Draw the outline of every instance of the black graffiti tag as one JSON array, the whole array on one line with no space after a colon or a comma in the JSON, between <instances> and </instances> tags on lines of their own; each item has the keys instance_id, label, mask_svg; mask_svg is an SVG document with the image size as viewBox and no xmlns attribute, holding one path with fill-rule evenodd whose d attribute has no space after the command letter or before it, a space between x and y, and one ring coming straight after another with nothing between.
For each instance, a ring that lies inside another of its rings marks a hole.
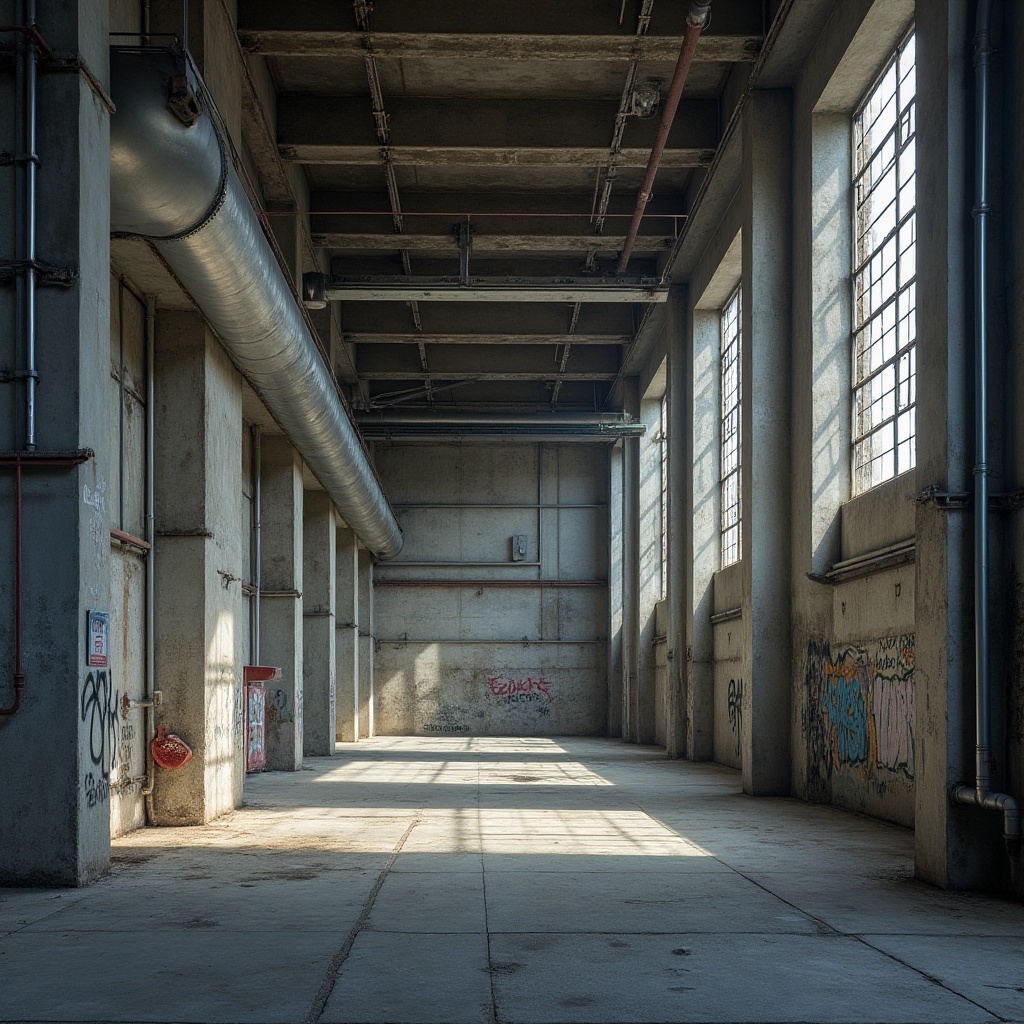
<instances>
[{"instance_id":1,"label":"black graffiti tag","mask_svg":"<svg viewBox=\"0 0 1024 1024\"><path fill-rule=\"evenodd\" d=\"M118 749L117 708L117 697L106 670L88 673L83 686L81 702L81 720L88 723L90 754L92 764L100 769L104 779L108 778Z\"/></svg>"}]
</instances>

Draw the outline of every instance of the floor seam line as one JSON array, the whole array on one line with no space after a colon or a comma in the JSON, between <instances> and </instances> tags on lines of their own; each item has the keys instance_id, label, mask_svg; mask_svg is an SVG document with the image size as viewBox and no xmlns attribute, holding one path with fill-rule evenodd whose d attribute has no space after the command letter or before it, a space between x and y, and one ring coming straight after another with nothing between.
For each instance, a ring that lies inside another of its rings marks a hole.
<instances>
[{"instance_id":1,"label":"floor seam line","mask_svg":"<svg viewBox=\"0 0 1024 1024\"><path fill-rule=\"evenodd\" d=\"M421 819L417 816L408 826L396 844L365 901L357 919L342 945L334 955L328 965L305 1018L303 1024L316 1024L322 1015L333 991L342 967L349 956L358 935L365 925L374 905L376 899L390 871L406 842Z\"/></svg>"},{"instance_id":2,"label":"floor seam line","mask_svg":"<svg viewBox=\"0 0 1024 1024\"><path fill-rule=\"evenodd\" d=\"M477 790L476 794L478 825L478 836L480 844L480 858L484 922L484 928L487 962L487 973L489 985L490 999L489 1013L487 1024L498 1024L493 962L491 951L491 934L488 911L485 856L483 846L482 811L481 804L481 762L477 760Z\"/></svg>"},{"instance_id":3,"label":"floor seam line","mask_svg":"<svg viewBox=\"0 0 1024 1024\"><path fill-rule=\"evenodd\" d=\"M861 933L848 932L832 925L770 889L765 885L733 866L722 860L713 853L708 853L712 858L732 871L748 882L802 915L823 929L837 936L851 939L910 970L926 981L967 1002L991 1016L996 1021L1005 1022L1012 1019L1001 1016L968 996L947 985L935 976L868 942ZM674 835L679 836L677 832L638 804L636 806L647 816Z\"/></svg>"}]
</instances>

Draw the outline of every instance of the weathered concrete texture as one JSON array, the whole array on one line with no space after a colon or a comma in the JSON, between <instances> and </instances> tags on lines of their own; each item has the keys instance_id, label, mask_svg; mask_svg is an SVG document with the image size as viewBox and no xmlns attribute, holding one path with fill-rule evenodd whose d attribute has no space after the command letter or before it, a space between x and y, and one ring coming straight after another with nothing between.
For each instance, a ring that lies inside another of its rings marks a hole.
<instances>
[{"instance_id":1,"label":"weathered concrete texture","mask_svg":"<svg viewBox=\"0 0 1024 1024\"><path fill-rule=\"evenodd\" d=\"M77 267L80 275L70 289L40 289L37 301L37 450L95 449L99 457L79 468L24 472L23 614L24 704L17 716L0 718L0 759L4 764L0 814L0 879L10 883L81 885L106 869L109 849L109 782L115 754L113 733L117 684L106 671L90 671L85 654L86 610L110 608L108 452L109 448L109 201L107 185L109 142L107 116L77 75L40 76L38 154L40 159L37 258L53 265ZM0 474L0 650L4 671L0 688L0 707L14 703L14 473L6 468ZM87 0L51 40L56 49L78 51L101 68L106 61L107 4ZM23 384L0 386L0 450L22 449L26 443ZM24 368L23 345L15 328L15 288L0 292L4 368ZM16 152L14 75L3 75L0 144L5 151ZM5 259L14 256L15 191L10 169L5 174L2 246ZM56 20L62 4L41 2L38 20Z\"/></svg>"},{"instance_id":2,"label":"weathered concrete texture","mask_svg":"<svg viewBox=\"0 0 1024 1024\"><path fill-rule=\"evenodd\" d=\"M609 453L609 475L607 493L607 517L609 541L608 561L608 618L609 628L607 652L607 735L613 737L624 736L624 708L622 646L623 599L622 558L623 547L622 526L623 445L619 441Z\"/></svg>"},{"instance_id":3,"label":"weathered concrete texture","mask_svg":"<svg viewBox=\"0 0 1024 1024\"><path fill-rule=\"evenodd\" d=\"M110 280L110 432L112 456L109 460L110 527L144 539L146 437L145 378L145 306L112 274ZM110 676L133 701L145 697L145 612L147 564L149 555L137 548L112 541L110 596L111 621ZM136 708L117 720L117 754L111 769L111 835L120 835L146 824L143 788L146 772L148 740L144 710Z\"/></svg>"},{"instance_id":4,"label":"weathered concrete texture","mask_svg":"<svg viewBox=\"0 0 1024 1024\"><path fill-rule=\"evenodd\" d=\"M360 547L357 552L358 566L358 628L357 632L358 648L358 738L368 738L376 735L375 704L376 677L375 672L376 639L375 626L375 594L373 584L374 563L371 554Z\"/></svg>"},{"instance_id":5,"label":"weathered concrete texture","mask_svg":"<svg viewBox=\"0 0 1024 1024\"><path fill-rule=\"evenodd\" d=\"M304 496L303 521L303 751L313 756L328 756L334 753L336 723L336 554L337 520L333 505L325 491L307 491Z\"/></svg>"},{"instance_id":6,"label":"weathered concrete texture","mask_svg":"<svg viewBox=\"0 0 1024 1024\"><path fill-rule=\"evenodd\" d=\"M243 534L241 460L241 378L197 313L159 313L156 326L156 372L160 385L157 393L155 471L157 541L155 551L157 617L155 637L156 686L164 696L155 720L192 747L193 759L177 770L158 769L152 807L157 824L203 824L241 802L241 776L237 768L242 756L241 679L235 631L247 619L239 581L248 555Z\"/></svg>"},{"instance_id":7,"label":"weathered concrete texture","mask_svg":"<svg viewBox=\"0 0 1024 1024\"><path fill-rule=\"evenodd\" d=\"M622 557L622 662L623 738L631 742L641 742L641 706L642 702L639 604L640 598L640 528L639 519L640 485L639 438L625 438L622 442ZM637 382L633 380L625 385L624 411L635 419L640 417L640 401Z\"/></svg>"},{"instance_id":8,"label":"weathered concrete texture","mask_svg":"<svg viewBox=\"0 0 1024 1024\"><path fill-rule=\"evenodd\" d=\"M262 559L261 661L282 668L282 678L267 687L267 770L296 771L302 767L304 698L303 687L303 485L301 460L285 436L264 436L262 443Z\"/></svg>"},{"instance_id":9,"label":"weathered concrete texture","mask_svg":"<svg viewBox=\"0 0 1024 1024\"><path fill-rule=\"evenodd\" d=\"M377 445L378 464L405 531L406 544L400 559L375 566L376 708L378 734L452 731L471 734L603 732L607 708L607 462L605 446L523 443L510 445ZM524 559L512 560L512 537L524 536Z\"/></svg>"},{"instance_id":10,"label":"weathered concrete texture","mask_svg":"<svg viewBox=\"0 0 1024 1024\"><path fill-rule=\"evenodd\" d=\"M744 577L744 642L749 652L750 678L743 695L745 717L743 770L745 790L754 795L787 794L790 786L790 536L790 381L791 249L792 93L788 90L755 91L743 113L743 209L741 396L742 406L741 514L743 521L741 548Z\"/></svg>"},{"instance_id":11,"label":"weathered concrete texture","mask_svg":"<svg viewBox=\"0 0 1024 1024\"><path fill-rule=\"evenodd\" d=\"M499 646L492 641L481 646L447 642L382 643L376 661L377 711L379 720L392 735L536 736L541 735L593 735L601 732L604 720L604 700L594 700L594 680L602 678L605 661L604 642L587 644L533 642L529 645L512 642Z\"/></svg>"},{"instance_id":12,"label":"weathered concrete texture","mask_svg":"<svg viewBox=\"0 0 1024 1024\"><path fill-rule=\"evenodd\" d=\"M713 601L710 609L717 618L711 629L713 636L713 689L714 759L719 763L737 768L742 768L744 745L744 700L745 680L749 679L744 641L743 616L743 564L737 562L717 572L713 578Z\"/></svg>"},{"instance_id":13,"label":"weathered concrete texture","mask_svg":"<svg viewBox=\"0 0 1024 1024\"><path fill-rule=\"evenodd\" d=\"M1011 252L1007 274L1007 323L1011 339L1003 343L1012 345L1005 402L1008 439L1016 439L1016 443L1008 443L1006 489L1012 489L1024 479L1024 445L1019 443L1024 434L1024 410L1015 398L1024 392L1024 319L1024 252L1016 245ZM1024 578L1018 568L1003 581L1002 594L1003 606L1013 622L1011 648L1006 654L1010 667L1004 719L1007 724L1007 789L1020 797L1024 797ZM1009 158L1001 190L1013 218L1010 236L1017 239L1024 237L1024 206L1016 186L1024 160L1024 138L1010 126L1024 116L1024 61L1005 61L1000 69L1006 83L1004 133ZM1004 7L1004 46L1016 53L1024 51L1024 18L1019 6ZM1007 543L1012 555L1003 561L1004 566L1024 564L1024 526L1016 517L1008 533ZM1018 862L1016 876L1016 893L1024 896L1024 864Z\"/></svg>"},{"instance_id":14,"label":"weathered concrete texture","mask_svg":"<svg viewBox=\"0 0 1024 1024\"><path fill-rule=\"evenodd\" d=\"M922 488L932 485L955 491L972 490L972 418L966 366L970 365L971 312L962 283L970 280L970 189L964 184L965 160L952 156L970 151L969 97L965 89L974 6L960 0L949 4L923 5L917 13L918 159L917 194L928 200L932 215L918 217L917 337L930 339L928 359L920 362L917 375L917 481ZM917 734L916 815L917 872L922 879L954 887L984 884L994 876L1001 854L997 816L950 804L947 795L950 784L973 781L973 616L968 595L972 593L971 521L968 516L947 513L928 503L916 506L916 639Z\"/></svg>"},{"instance_id":15,"label":"weathered concrete texture","mask_svg":"<svg viewBox=\"0 0 1024 1024\"><path fill-rule=\"evenodd\" d=\"M336 715L335 736L338 741L353 742L359 739L359 587L358 542L353 532L347 528L338 530L336 544L336 662Z\"/></svg>"},{"instance_id":16,"label":"weathered concrete texture","mask_svg":"<svg viewBox=\"0 0 1024 1024\"><path fill-rule=\"evenodd\" d=\"M310 772L253 776L248 783L253 802L213 830L145 830L114 841L114 875L71 899L31 890L0 890L0 959L5 965L4 1016L12 1019L137 1021L144 1004L148 1021L281 1024L315 1015L328 1024L518 1021L593 1024L707 1021L967 1024L1024 1019L1024 995L1017 990L1024 922L1018 905L937 891L912 879L912 837L907 831L816 805L742 798L739 773L715 766L665 761L656 749L599 740L434 738L377 739L308 765ZM258 986L239 966L255 935L274 935L275 984ZM88 951L100 940L111 955L133 959L136 968L116 985L98 985Z\"/></svg>"},{"instance_id":17,"label":"weathered concrete texture","mask_svg":"<svg viewBox=\"0 0 1024 1024\"><path fill-rule=\"evenodd\" d=\"M638 526L639 530L639 701L638 734L642 743L657 743L659 730L662 735L660 744L664 746L664 689L659 695L657 682L655 642L657 636L656 607L664 596L662 585L663 540L662 525L662 481L664 446L660 394L654 397L651 390L641 404L641 419L647 429L639 443L639 467L640 477Z\"/></svg>"}]
</instances>

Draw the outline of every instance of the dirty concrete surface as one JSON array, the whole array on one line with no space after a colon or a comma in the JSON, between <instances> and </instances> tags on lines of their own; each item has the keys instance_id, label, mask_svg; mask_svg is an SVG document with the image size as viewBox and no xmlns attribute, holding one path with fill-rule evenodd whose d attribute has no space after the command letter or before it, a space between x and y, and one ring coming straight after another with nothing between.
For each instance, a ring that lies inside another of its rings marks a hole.
<instances>
[{"instance_id":1,"label":"dirty concrete surface","mask_svg":"<svg viewBox=\"0 0 1024 1024\"><path fill-rule=\"evenodd\" d=\"M115 840L112 874L85 889L0 889L0 1021L388 1024L593 1024L714 1021L961 1022L1024 1021L1024 906L1008 901L944 892L914 880L912 832L825 806L744 797L736 770L669 760L659 750L594 739L480 739L462 738L377 738L328 758L307 760L303 771L247 778L247 806L207 827L146 829Z\"/></svg>"}]
</instances>

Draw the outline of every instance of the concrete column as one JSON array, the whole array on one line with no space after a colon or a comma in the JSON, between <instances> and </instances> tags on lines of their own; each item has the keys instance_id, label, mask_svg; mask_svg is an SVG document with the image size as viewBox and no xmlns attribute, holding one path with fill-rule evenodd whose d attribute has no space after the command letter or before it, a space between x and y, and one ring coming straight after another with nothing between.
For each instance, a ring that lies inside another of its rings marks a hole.
<instances>
[{"instance_id":1,"label":"concrete column","mask_svg":"<svg viewBox=\"0 0 1024 1024\"><path fill-rule=\"evenodd\" d=\"M742 552L744 579L744 634L751 680L745 694L742 770L745 791L754 795L788 794L790 787L791 638L790 633L790 399L792 95L789 90L754 91L743 115L742 229L743 233L742 280Z\"/></svg>"},{"instance_id":2,"label":"concrete column","mask_svg":"<svg viewBox=\"0 0 1024 1024\"><path fill-rule=\"evenodd\" d=\"M686 557L686 652L689 683L687 689L687 756L695 761L714 757L714 629L712 625L714 576L721 563L721 503L720 478L721 395L720 372L720 312L696 308L691 311L688 331L692 348L692 373L685 382L686 400L684 427L686 434L686 504L682 510L692 546Z\"/></svg>"},{"instance_id":3,"label":"concrete column","mask_svg":"<svg viewBox=\"0 0 1024 1024\"><path fill-rule=\"evenodd\" d=\"M109 526L118 498L106 491L109 460L118 458L109 436L109 283L108 116L78 75L39 75L38 259L77 269L79 277L71 289L41 288L37 300L37 451L93 448L98 456L80 468L27 470L24 474L23 597L24 704L16 715L0 717L0 745L3 781L0 804L0 884L75 885L87 883L105 870L109 862L110 770L116 756L120 719L115 708L122 682L87 665L85 629L87 609L109 610ZM0 707L14 704L14 471L0 469ZM105 67L109 5L98 0L81 0L75 16L64 16L64 6L43 0L38 16L53 47L62 52L79 50L92 67ZM25 445L24 385L0 386L0 451L21 450ZM15 332L15 288L0 289L0 360L5 368L24 368L23 348ZM0 148L17 153L13 75L6 73L0 86ZM6 258L14 255L15 194L9 169L5 169L0 244Z\"/></svg>"},{"instance_id":4,"label":"concrete column","mask_svg":"<svg viewBox=\"0 0 1024 1024\"><path fill-rule=\"evenodd\" d=\"M337 519L330 497L324 491L308 491L303 496L303 751L310 756L329 756L334 754L336 710L336 554Z\"/></svg>"},{"instance_id":5,"label":"concrete column","mask_svg":"<svg viewBox=\"0 0 1024 1024\"><path fill-rule=\"evenodd\" d=\"M667 313L667 421L665 428L667 437L668 479L667 526L668 546L667 594L668 606L668 677L666 699L666 750L669 757L676 758L686 755L688 719L687 711L688 687L686 649L686 624L689 617L688 567L692 562L691 518L686 513L692 502L692 433L690 427L692 358L687 329L687 289L677 285L670 289Z\"/></svg>"},{"instance_id":6,"label":"concrete column","mask_svg":"<svg viewBox=\"0 0 1024 1024\"><path fill-rule=\"evenodd\" d=\"M639 530L640 472L638 438L624 438L623 443L622 529L622 640L623 738L630 742L640 742L640 682L639 563L640 553ZM639 416L638 380L630 378L623 383L625 411L635 418Z\"/></svg>"},{"instance_id":7,"label":"concrete column","mask_svg":"<svg viewBox=\"0 0 1024 1024\"><path fill-rule=\"evenodd\" d=\"M337 662L336 739L345 743L359 740L359 574L358 541L351 529L343 528L337 531L336 582L336 656Z\"/></svg>"},{"instance_id":8,"label":"concrete column","mask_svg":"<svg viewBox=\"0 0 1024 1024\"><path fill-rule=\"evenodd\" d=\"M917 316L921 353L917 369L917 487L956 491L973 491L973 405L970 389L973 348L973 311L967 297L971 278L971 210L973 191L962 179L973 140L969 125L972 97L964 85L969 76L974 5L958 0L945 4L919 6L917 23L918 197L928 199L928 215L919 215ZM988 886L1002 871L1001 816L949 804L949 786L974 780L973 513L946 512L929 503L916 506L915 823L916 873L928 882L953 888Z\"/></svg>"},{"instance_id":9,"label":"concrete column","mask_svg":"<svg viewBox=\"0 0 1024 1024\"><path fill-rule=\"evenodd\" d=\"M240 804L241 774L232 770L242 756L241 674L236 653L235 629L245 629L246 614L238 579L243 576L249 550L241 506L242 440L241 379L201 317L192 312L161 312L156 324L155 530L155 662L156 684L164 696L156 718L192 746L193 759L177 771L158 770L152 804L155 824L202 824Z\"/></svg>"},{"instance_id":10,"label":"concrete column","mask_svg":"<svg viewBox=\"0 0 1024 1024\"><path fill-rule=\"evenodd\" d=\"M359 738L371 738L374 734L374 669L375 657L373 583L373 560L370 552L360 548L358 552L359 669Z\"/></svg>"},{"instance_id":11,"label":"concrete column","mask_svg":"<svg viewBox=\"0 0 1024 1024\"><path fill-rule=\"evenodd\" d=\"M654 399L641 400L641 419L646 427L646 433L639 439L638 542L638 630L639 672L637 690L637 740L643 744L655 744L657 740L657 718L664 715L664 707L657 707L655 638L657 634L656 609L663 596L662 588L661 480L664 451L660 436L663 425L661 421L661 395Z\"/></svg>"},{"instance_id":12,"label":"concrete column","mask_svg":"<svg viewBox=\"0 0 1024 1024\"><path fill-rule=\"evenodd\" d=\"M622 530L622 511L623 447L620 441L611 451L609 461L608 510L609 560L609 588L608 699L607 735L611 737L623 737L623 706L622 619L622 555L623 551Z\"/></svg>"},{"instance_id":13,"label":"concrete column","mask_svg":"<svg viewBox=\"0 0 1024 1024\"><path fill-rule=\"evenodd\" d=\"M261 659L265 664L281 667L284 678L267 686L267 770L295 771L301 769L303 753L303 559L303 485L301 459L284 435L264 435L262 442L262 590L261 615Z\"/></svg>"}]
</instances>

